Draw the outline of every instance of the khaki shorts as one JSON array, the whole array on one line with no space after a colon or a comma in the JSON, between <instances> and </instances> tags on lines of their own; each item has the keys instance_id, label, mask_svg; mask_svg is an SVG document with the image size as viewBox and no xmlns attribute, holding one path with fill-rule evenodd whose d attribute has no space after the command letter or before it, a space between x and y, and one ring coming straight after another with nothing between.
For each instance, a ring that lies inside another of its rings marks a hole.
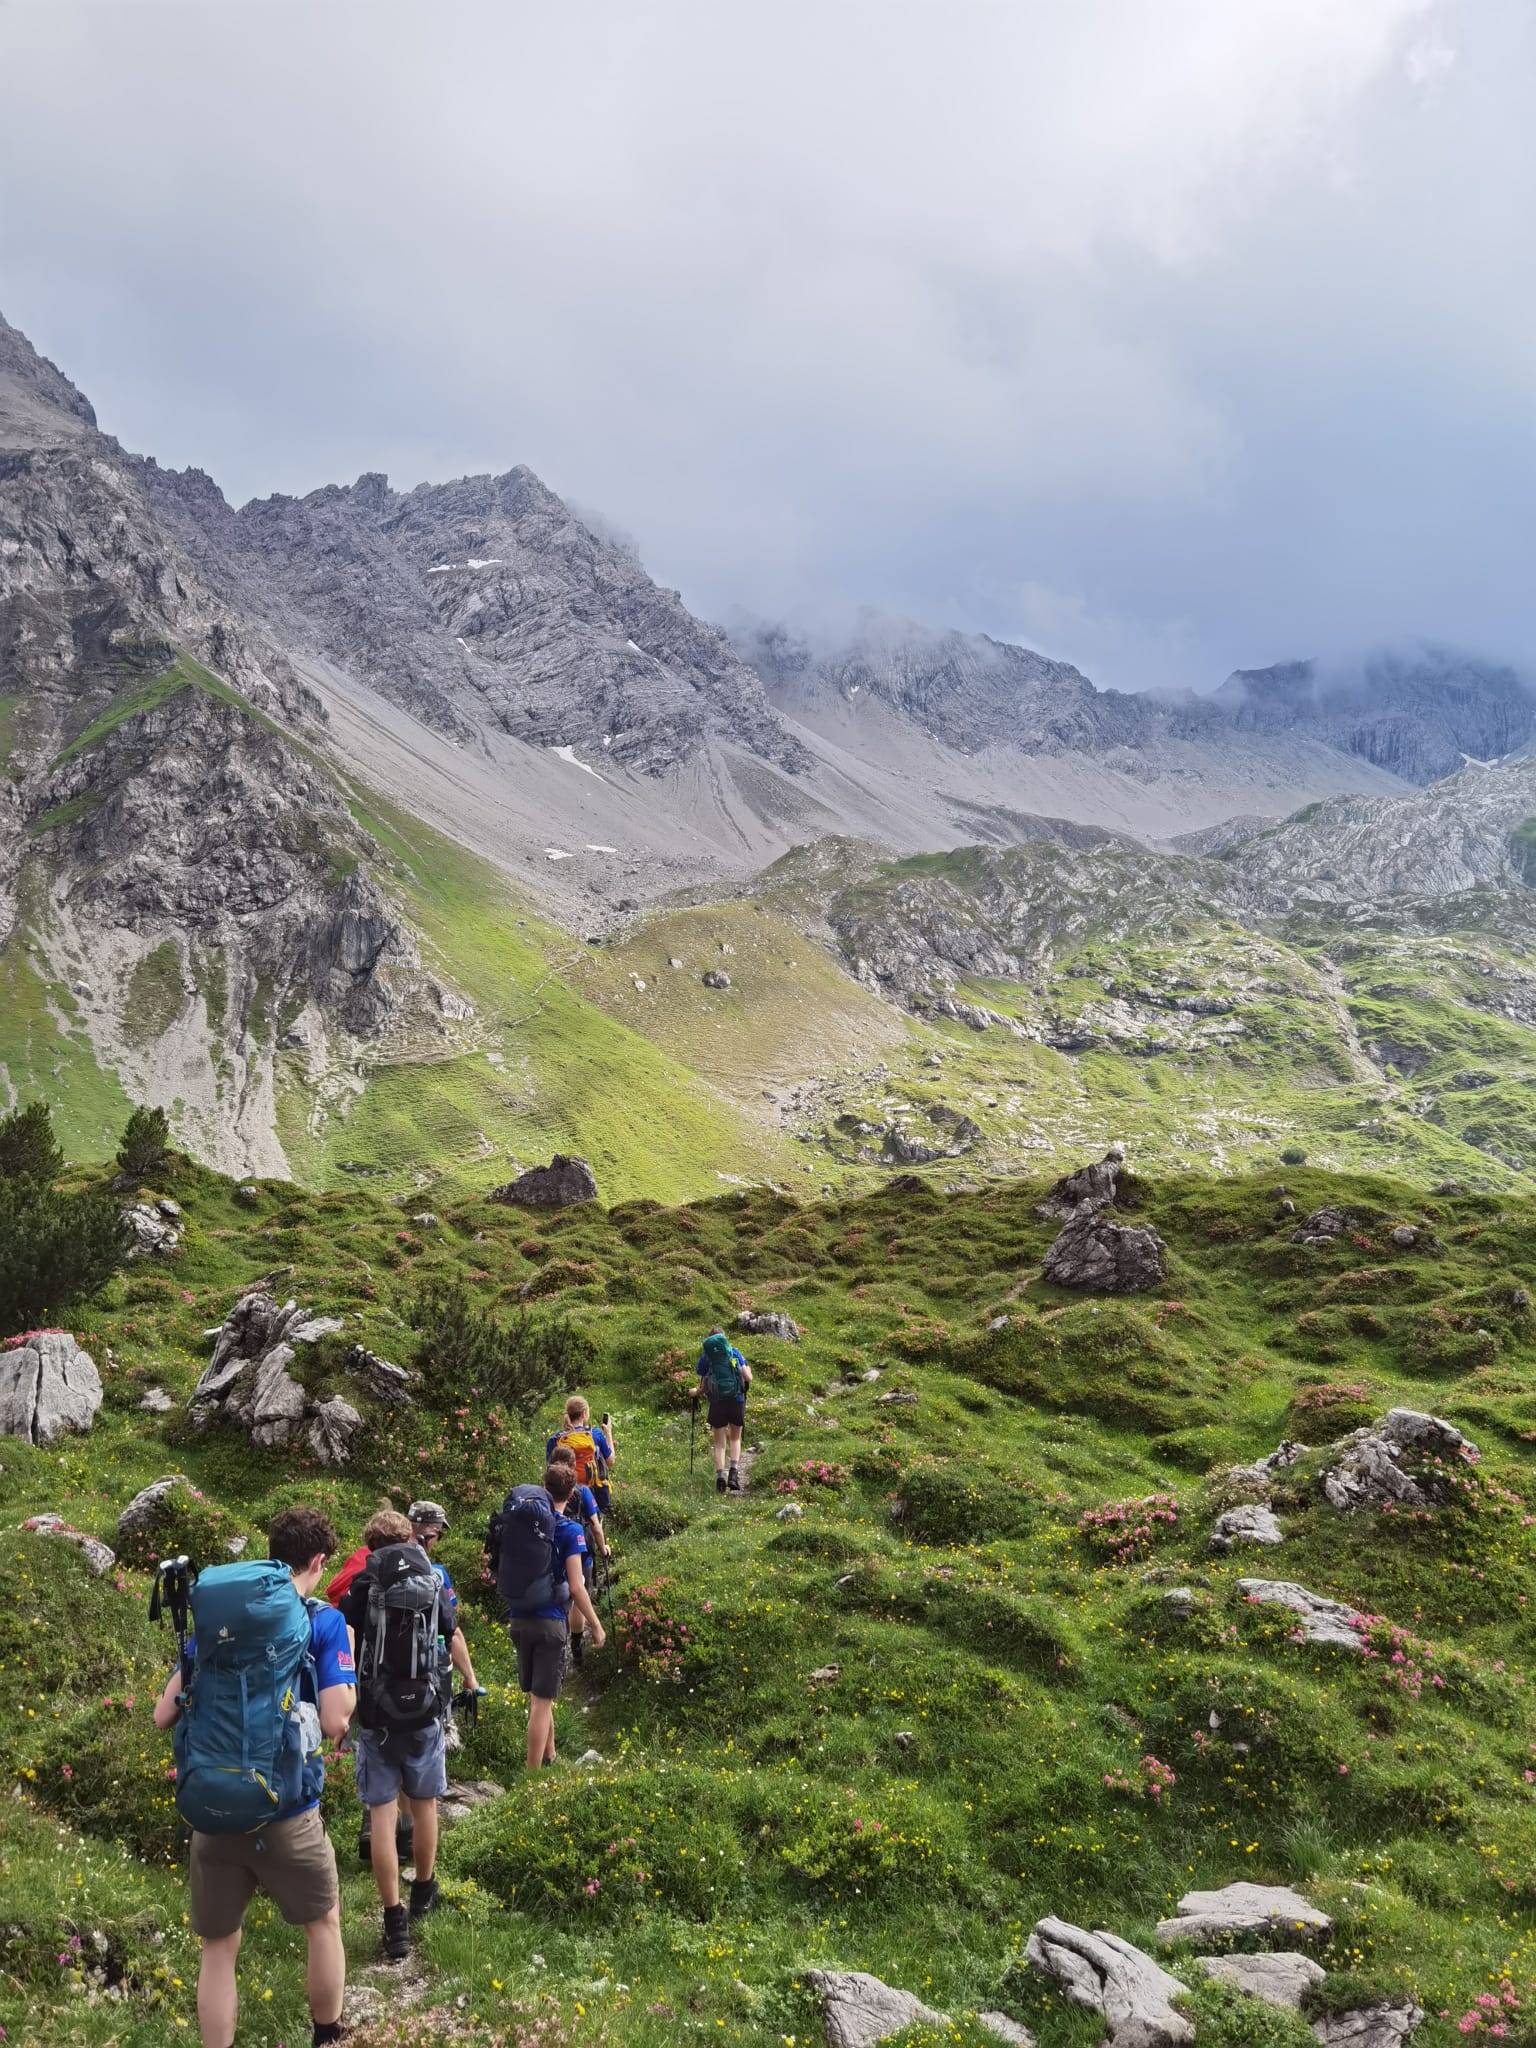
<instances>
[{"instance_id":1,"label":"khaki shorts","mask_svg":"<svg viewBox=\"0 0 1536 2048\"><path fill-rule=\"evenodd\" d=\"M205 1939L222 1939L238 1931L251 1898L259 1887L271 1897L287 1924L301 1927L322 1919L338 1904L339 1892L334 1854L317 1807L283 1821L271 1823L255 1834L211 1835L193 1832L190 1862L190 1917L194 1932Z\"/></svg>"}]
</instances>

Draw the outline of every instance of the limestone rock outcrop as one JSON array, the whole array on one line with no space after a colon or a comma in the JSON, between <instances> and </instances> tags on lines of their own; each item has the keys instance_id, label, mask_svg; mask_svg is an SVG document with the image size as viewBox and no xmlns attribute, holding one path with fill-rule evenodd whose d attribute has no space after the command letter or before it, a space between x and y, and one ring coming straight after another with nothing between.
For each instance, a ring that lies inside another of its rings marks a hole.
<instances>
[{"instance_id":1,"label":"limestone rock outcrop","mask_svg":"<svg viewBox=\"0 0 1536 2048\"><path fill-rule=\"evenodd\" d=\"M1291 1888L1237 1881L1215 1890L1188 1892L1179 1899L1174 1917L1158 1922L1158 1937L1165 1942L1243 1936L1267 1933L1300 1934L1309 1939L1325 1937L1333 1929L1331 1919Z\"/></svg>"},{"instance_id":2,"label":"limestone rock outcrop","mask_svg":"<svg viewBox=\"0 0 1536 2048\"><path fill-rule=\"evenodd\" d=\"M47 1444L66 1431L88 1431L102 1402L102 1385L95 1363L70 1334L60 1331L37 1331L0 1347L0 1434L23 1438L35 1444Z\"/></svg>"},{"instance_id":3,"label":"limestone rock outcrop","mask_svg":"<svg viewBox=\"0 0 1536 2048\"><path fill-rule=\"evenodd\" d=\"M1080 1204L1048 1250L1043 1261L1043 1276L1058 1285L1079 1291L1118 1294L1144 1292L1167 1279L1166 1245L1157 1232L1148 1226L1132 1227L1106 1221L1088 1200Z\"/></svg>"},{"instance_id":4,"label":"limestone rock outcrop","mask_svg":"<svg viewBox=\"0 0 1536 2048\"><path fill-rule=\"evenodd\" d=\"M498 1203L526 1206L570 1206L597 1199L598 1191L595 1176L588 1160L577 1156L555 1153L547 1166L528 1169L510 1182L491 1190L487 1198Z\"/></svg>"},{"instance_id":5,"label":"limestone rock outcrop","mask_svg":"<svg viewBox=\"0 0 1536 2048\"><path fill-rule=\"evenodd\" d=\"M929 2008L911 1994L889 1986L867 1972L814 1970L806 1972L806 1981L819 1998L828 2048L868 2048L916 2024L948 2026L948 2017Z\"/></svg>"},{"instance_id":6,"label":"limestone rock outcrop","mask_svg":"<svg viewBox=\"0 0 1536 2048\"><path fill-rule=\"evenodd\" d=\"M1028 1960L1058 1984L1070 2002L1103 2014L1107 2027L1106 2048L1168 2048L1194 2040L1194 2025L1173 2009L1172 2001L1185 1995L1185 1986L1137 1947L1106 1931L1090 1932L1051 1916L1038 1921L1025 1948Z\"/></svg>"}]
</instances>

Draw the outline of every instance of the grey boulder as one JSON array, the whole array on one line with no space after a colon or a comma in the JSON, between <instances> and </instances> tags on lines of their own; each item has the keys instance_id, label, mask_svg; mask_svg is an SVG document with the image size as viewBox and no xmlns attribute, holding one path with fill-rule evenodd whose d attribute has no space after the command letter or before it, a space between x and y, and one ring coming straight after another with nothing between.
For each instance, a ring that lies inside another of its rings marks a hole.
<instances>
[{"instance_id":1,"label":"grey boulder","mask_svg":"<svg viewBox=\"0 0 1536 2048\"><path fill-rule=\"evenodd\" d=\"M180 1231L170 1217L161 1213L163 1206L139 1202L121 1211L123 1222L130 1241L128 1254L130 1258L152 1255L166 1255L175 1250L180 1240Z\"/></svg>"},{"instance_id":2,"label":"grey boulder","mask_svg":"<svg viewBox=\"0 0 1536 2048\"><path fill-rule=\"evenodd\" d=\"M1125 1149L1117 1143L1111 1146L1102 1160L1091 1163L1057 1180L1035 1211L1040 1220L1068 1220L1086 1203L1093 1213L1112 1204L1115 1198L1117 1176L1125 1161Z\"/></svg>"},{"instance_id":3,"label":"grey boulder","mask_svg":"<svg viewBox=\"0 0 1536 2048\"><path fill-rule=\"evenodd\" d=\"M548 1166L531 1168L519 1175L512 1181L490 1191L488 1199L508 1205L539 1206L570 1206L597 1199L598 1191L594 1173L588 1161L581 1157L555 1153Z\"/></svg>"},{"instance_id":4,"label":"grey boulder","mask_svg":"<svg viewBox=\"0 0 1536 2048\"><path fill-rule=\"evenodd\" d=\"M1013 2048L1036 2048L1035 2036L1019 2022L1000 2012L984 2011L976 2014L977 2024L1002 2041L1013 2044Z\"/></svg>"},{"instance_id":5,"label":"grey boulder","mask_svg":"<svg viewBox=\"0 0 1536 2048\"><path fill-rule=\"evenodd\" d=\"M360 1412L340 1395L334 1395L315 1404L309 1425L307 1441L322 1465L342 1464L349 1461L353 1437L363 1421Z\"/></svg>"},{"instance_id":6,"label":"grey boulder","mask_svg":"<svg viewBox=\"0 0 1536 2048\"><path fill-rule=\"evenodd\" d=\"M1289 1608L1299 1616L1299 1626L1306 1642L1363 1651L1362 1635L1355 1625L1359 1618L1357 1611L1340 1602L1313 1593L1294 1583L1243 1577L1238 1583L1246 1599L1257 1604L1275 1604Z\"/></svg>"},{"instance_id":7,"label":"grey boulder","mask_svg":"<svg viewBox=\"0 0 1536 2048\"><path fill-rule=\"evenodd\" d=\"M1300 1934L1320 1938L1331 1932L1332 1920L1289 1887L1261 1885L1239 1880L1214 1891L1191 1891L1178 1900L1175 1917L1158 1922L1158 1938L1165 1942L1270 1933Z\"/></svg>"},{"instance_id":8,"label":"grey boulder","mask_svg":"<svg viewBox=\"0 0 1536 2048\"><path fill-rule=\"evenodd\" d=\"M1239 1544L1270 1546L1279 1545L1283 1540L1283 1534L1271 1509L1261 1503L1249 1503L1225 1511L1216 1519L1210 1541L1212 1550L1221 1553L1229 1552Z\"/></svg>"},{"instance_id":9,"label":"grey boulder","mask_svg":"<svg viewBox=\"0 0 1536 2048\"><path fill-rule=\"evenodd\" d=\"M1325 2048L1397 2048L1412 2035L1424 2018L1423 2009L1409 2002L1384 2002L1327 2016L1312 2022L1312 2032Z\"/></svg>"},{"instance_id":10,"label":"grey boulder","mask_svg":"<svg viewBox=\"0 0 1536 2048\"><path fill-rule=\"evenodd\" d=\"M730 976L722 971L713 970L703 973L701 978L703 986L716 990L729 990L731 986Z\"/></svg>"},{"instance_id":11,"label":"grey boulder","mask_svg":"<svg viewBox=\"0 0 1536 2048\"><path fill-rule=\"evenodd\" d=\"M743 1309L736 1318L737 1327L748 1334L771 1337L790 1343L799 1343L801 1335L800 1325L791 1317L783 1312L759 1312Z\"/></svg>"},{"instance_id":12,"label":"grey boulder","mask_svg":"<svg viewBox=\"0 0 1536 2048\"><path fill-rule=\"evenodd\" d=\"M1263 1953L1202 1956L1195 1959L1197 1965L1208 1977L1270 2005L1299 2008L1306 1989L1324 1980L1326 1972L1314 1959L1295 1950Z\"/></svg>"},{"instance_id":13,"label":"grey boulder","mask_svg":"<svg viewBox=\"0 0 1536 2048\"><path fill-rule=\"evenodd\" d=\"M66 1431L88 1431L102 1402L101 1381L94 1362L70 1334L61 1332L33 1332L21 1341L0 1350L0 1434L23 1438L35 1444L47 1444Z\"/></svg>"},{"instance_id":14,"label":"grey boulder","mask_svg":"<svg viewBox=\"0 0 1536 2048\"><path fill-rule=\"evenodd\" d=\"M1116 1294L1144 1292L1167 1278L1166 1244L1151 1227L1129 1227L1102 1220L1088 1201L1080 1205L1046 1253L1043 1263L1043 1276L1055 1284L1074 1290Z\"/></svg>"},{"instance_id":15,"label":"grey boulder","mask_svg":"<svg viewBox=\"0 0 1536 2048\"><path fill-rule=\"evenodd\" d=\"M359 1343L350 1349L343 1362L346 1369L368 1393L389 1406L405 1406L411 1403L410 1389L418 1376L376 1354Z\"/></svg>"},{"instance_id":16,"label":"grey boulder","mask_svg":"<svg viewBox=\"0 0 1536 2048\"><path fill-rule=\"evenodd\" d=\"M150 1413L165 1413L171 1411L176 1405L174 1400L163 1388L153 1387L145 1391L138 1405L141 1410Z\"/></svg>"},{"instance_id":17,"label":"grey boulder","mask_svg":"<svg viewBox=\"0 0 1536 2048\"><path fill-rule=\"evenodd\" d=\"M30 1518L20 1525L22 1529L36 1534L57 1537L74 1543L81 1551L95 1573L100 1576L116 1563L115 1554L109 1546L98 1538L77 1529L55 1514L41 1514Z\"/></svg>"},{"instance_id":18,"label":"grey boulder","mask_svg":"<svg viewBox=\"0 0 1536 2048\"><path fill-rule=\"evenodd\" d=\"M1059 1985L1070 2002L1103 2015L1107 2025L1106 2048L1168 2048L1194 2039L1194 2025L1173 2009L1172 2000L1183 1996L1187 1988L1146 1954L1118 1936L1102 1930L1092 1933L1051 1916L1039 1920L1026 1945L1026 1958Z\"/></svg>"},{"instance_id":19,"label":"grey boulder","mask_svg":"<svg viewBox=\"0 0 1536 2048\"><path fill-rule=\"evenodd\" d=\"M1437 1464L1475 1462L1479 1453L1475 1444L1442 1418L1397 1407L1368 1429L1357 1430L1334 1446L1322 1482L1325 1498L1343 1513L1392 1506L1431 1507L1444 1503L1452 1489Z\"/></svg>"},{"instance_id":20,"label":"grey boulder","mask_svg":"<svg viewBox=\"0 0 1536 2048\"><path fill-rule=\"evenodd\" d=\"M888 1986L879 1979L864 1972L812 1970L806 1973L806 1981L819 1998L828 2048L868 2048L916 2024L947 2026L948 2017L929 2008L911 1994Z\"/></svg>"},{"instance_id":21,"label":"grey boulder","mask_svg":"<svg viewBox=\"0 0 1536 2048\"><path fill-rule=\"evenodd\" d=\"M193 1493L192 1482L185 1474L176 1473L163 1476L141 1489L120 1513L117 1526L120 1541L144 1530L153 1529L164 1517L169 1496L181 1488Z\"/></svg>"}]
</instances>

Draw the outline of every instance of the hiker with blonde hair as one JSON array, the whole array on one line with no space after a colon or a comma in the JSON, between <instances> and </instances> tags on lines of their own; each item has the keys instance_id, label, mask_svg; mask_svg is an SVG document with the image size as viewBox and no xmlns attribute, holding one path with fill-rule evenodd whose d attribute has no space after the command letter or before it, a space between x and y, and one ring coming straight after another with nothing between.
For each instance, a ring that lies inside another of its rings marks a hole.
<instances>
[{"instance_id":1,"label":"hiker with blonde hair","mask_svg":"<svg viewBox=\"0 0 1536 2048\"><path fill-rule=\"evenodd\" d=\"M573 1453L578 1484L593 1491L600 1515L607 1515L611 1508L610 1470L615 1460L611 1415L604 1413L601 1426L592 1424L589 1404L583 1396L575 1393L566 1400L562 1426L546 1442L546 1463L560 1447Z\"/></svg>"}]
</instances>

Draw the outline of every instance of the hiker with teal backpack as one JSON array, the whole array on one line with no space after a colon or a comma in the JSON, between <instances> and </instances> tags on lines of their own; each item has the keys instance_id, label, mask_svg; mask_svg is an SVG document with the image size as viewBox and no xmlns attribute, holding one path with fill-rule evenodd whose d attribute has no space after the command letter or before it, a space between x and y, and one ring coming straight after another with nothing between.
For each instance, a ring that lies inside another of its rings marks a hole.
<instances>
[{"instance_id":1,"label":"hiker with teal backpack","mask_svg":"<svg viewBox=\"0 0 1536 2048\"><path fill-rule=\"evenodd\" d=\"M706 1338L697 1367L697 1380L691 1396L696 1403L703 1394L708 1396L708 1422L712 1431L717 1492L741 1492L740 1455L747 1392L752 1382L752 1368L721 1330L716 1330Z\"/></svg>"},{"instance_id":2,"label":"hiker with teal backpack","mask_svg":"<svg viewBox=\"0 0 1536 2048\"><path fill-rule=\"evenodd\" d=\"M226 1563L197 1574L185 1556L161 1564L150 1615L169 1609L178 1640L178 1662L152 1712L156 1727L173 1731L177 1810L191 1827L190 1921L203 1946L196 2003L204 2048L232 2048L237 2016L236 1964L245 1912L257 1888L267 1893L289 1925L302 1927L308 1944L307 1988L316 2048L340 2040L345 1973L336 1864L318 1809L324 1782L322 1738L337 1743L346 1733L354 1705L354 1671L346 1624L335 1610L311 1598L337 1545L331 1523L315 1509L280 1512L268 1527L269 1562Z\"/></svg>"}]
</instances>

